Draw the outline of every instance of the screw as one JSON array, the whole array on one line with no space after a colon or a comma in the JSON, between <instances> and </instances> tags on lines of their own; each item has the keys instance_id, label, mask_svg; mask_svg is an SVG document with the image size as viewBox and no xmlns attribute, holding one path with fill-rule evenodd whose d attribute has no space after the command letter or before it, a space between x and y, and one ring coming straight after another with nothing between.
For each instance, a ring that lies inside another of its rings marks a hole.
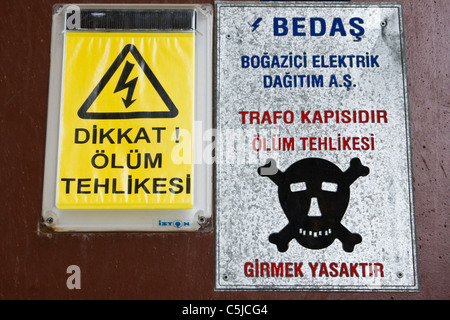
<instances>
[{"instance_id":1,"label":"screw","mask_svg":"<svg viewBox=\"0 0 450 320\"><path fill-rule=\"evenodd\" d=\"M403 273L402 272L398 272L397 275L398 278L402 278L403 277Z\"/></svg>"},{"instance_id":2,"label":"screw","mask_svg":"<svg viewBox=\"0 0 450 320\"><path fill-rule=\"evenodd\" d=\"M384 27L388 24L387 23L386 21L382 21L380 25L382 26L380 27Z\"/></svg>"},{"instance_id":3,"label":"screw","mask_svg":"<svg viewBox=\"0 0 450 320\"><path fill-rule=\"evenodd\" d=\"M224 281L228 281L229 279L228 275L226 273L224 276L223 274L223 279Z\"/></svg>"},{"instance_id":4,"label":"screw","mask_svg":"<svg viewBox=\"0 0 450 320\"><path fill-rule=\"evenodd\" d=\"M54 221L55 220L51 217L50 217L46 219L46 223L48 224L52 224Z\"/></svg>"},{"instance_id":5,"label":"screw","mask_svg":"<svg viewBox=\"0 0 450 320\"><path fill-rule=\"evenodd\" d=\"M207 220L204 216L199 216L198 219L198 223L201 225L205 224Z\"/></svg>"}]
</instances>

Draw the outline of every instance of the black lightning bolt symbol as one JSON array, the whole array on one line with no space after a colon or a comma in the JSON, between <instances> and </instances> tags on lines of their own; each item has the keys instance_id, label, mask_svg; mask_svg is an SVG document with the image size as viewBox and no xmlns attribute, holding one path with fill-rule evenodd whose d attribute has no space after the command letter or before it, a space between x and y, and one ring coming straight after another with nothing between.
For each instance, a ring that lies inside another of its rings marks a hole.
<instances>
[{"instance_id":1,"label":"black lightning bolt symbol","mask_svg":"<svg viewBox=\"0 0 450 320\"><path fill-rule=\"evenodd\" d=\"M133 103L137 100L136 99L132 100L137 81L137 77L127 82L127 80L134 66L135 65L126 61L124 68L116 87L114 93L119 92L125 89L129 89L127 94L126 99L122 98L124 104L127 109L132 103Z\"/></svg>"},{"instance_id":2,"label":"black lightning bolt symbol","mask_svg":"<svg viewBox=\"0 0 450 320\"><path fill-rule=\"evenodd\" d=\"M251 25L253 28L252 32L256 30L259 26L259 22L260 23L262 19L261 17L259 18Z\"/></svg>"}]
</instances>

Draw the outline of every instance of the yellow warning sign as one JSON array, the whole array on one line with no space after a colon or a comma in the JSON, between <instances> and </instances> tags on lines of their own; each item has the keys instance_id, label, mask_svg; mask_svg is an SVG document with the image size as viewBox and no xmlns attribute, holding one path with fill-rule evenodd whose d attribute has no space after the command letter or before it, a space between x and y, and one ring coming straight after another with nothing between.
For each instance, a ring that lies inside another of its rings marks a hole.
<instances>
[{"instance_id":1,"label":"yellow warning sign","mask_svg":"<svg viewBox=\"0 0 450 320\"><path fill-rule=\"evenodd\" d=\"M194 95L194 33L130 33L68 32L66 36L61 122L57 207L63 209L118 208L191 208L193 199L193 169L192 158Z\"/></svg>"}]
</instances>

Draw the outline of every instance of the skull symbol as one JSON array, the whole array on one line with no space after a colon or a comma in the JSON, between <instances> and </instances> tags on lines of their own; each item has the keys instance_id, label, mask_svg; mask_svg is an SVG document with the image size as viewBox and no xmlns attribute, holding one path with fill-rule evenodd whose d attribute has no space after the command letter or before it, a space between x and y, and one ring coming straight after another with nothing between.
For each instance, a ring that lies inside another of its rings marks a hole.
<instances>
[{"instance_id":1,"label":"skull symbol","mask_svg":"<svg viewBox=\"0 0 450 320\"><path fill-rule=\"evenodd\" d=\"M284 173L277 169L274 160L270 159L267 164L257 169L260 176L268 176L278 187L278 195L281 206L288 219L289 224L278 233L274 233L269 236L269 241L277 245L279 252L285 252L288 248L288 243L295 238L299 244L310 249L324 249L333 243L335 239L339 239L343 245L343 249L347 252L352 252L355 245L361 242L362 238L359 234L350 232L341 223L350 199L350 185L361 176L369 175L369 168L362 165L359 159L355 158L350 161L350 166L344 173L334 164L326 160L318 158L307 158L293 163Z\"/></svg>"}]
</instances>

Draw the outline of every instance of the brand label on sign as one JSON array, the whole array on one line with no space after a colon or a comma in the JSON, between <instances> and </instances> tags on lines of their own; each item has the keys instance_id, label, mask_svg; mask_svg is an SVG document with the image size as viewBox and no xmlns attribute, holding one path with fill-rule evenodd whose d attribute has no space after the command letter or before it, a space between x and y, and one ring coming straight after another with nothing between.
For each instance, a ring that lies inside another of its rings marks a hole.
<instances>
[{"instance_id":1,"label":"brand label on sign","mask_svg":"<svg viewBox=\"0 0 450 320\"><path fill-rule=\"evenodd\" d=\"M192 164L193 107L194 99L194 33L137 33L67 32L65 50L60 135L59 169L57 193L57 207L62 209L91 208L191 208L193 203Z\"/></svg>"},{"instance_id":2,"label":"brand label on sign","mask_svg":"<svg viewBox=\"0 0 450 320\"><path fill-rule=\"evenodd\" d=\"M217 250L216 289L221 290L249 289L310 290L418 290L417 280L410 158L408 107L400 6L396 4L356 4L246 3L218 2L217 7L217 128L216 239Z\"/></svg>"}]
</instances>

